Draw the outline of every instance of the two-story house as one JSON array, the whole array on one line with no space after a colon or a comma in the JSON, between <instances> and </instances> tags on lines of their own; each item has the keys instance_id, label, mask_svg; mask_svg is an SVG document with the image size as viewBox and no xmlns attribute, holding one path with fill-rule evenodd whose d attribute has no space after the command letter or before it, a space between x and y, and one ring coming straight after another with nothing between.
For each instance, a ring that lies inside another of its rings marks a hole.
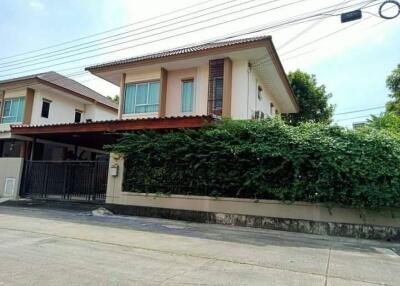
<instances>
[{"instance_id":1,"label":"two-story house","mask_svg":"<svg viewBox=\"0 0 400 286\"><path fill-rule=\"evenodd\" d=\"M98 121L75 123L54 124L28 125L11 125L12 136L55 142L99 150L105 145L114 143L119 139L121 133L132 132L145 129L160 130L190 128L199 128L223 116L235 119L260 119L274 116L279 113L291 113L298 112L298 105L286 75L270 37L258 37L197 45L98 65L87 68L91 73L120 87L119 114L114 120ZM107 185L108 178L122 179L124 167L118 154L113 154L110 161L110 175L106 171L98 173L96 168L86 167L84 173L79 161L74 164L68 161L68 172L60 168L56 162L46 162L48 169L58 170L58 175L53 174L49 177L44 169L33 167L24 176L25 184L24 195L60 196L59 189L69 186L61 195L62 197L71 192L76 196L91 198L87 193L88 189L104 198ZM75 183L71 186L67 174L72 171L80 175L74 176ZM34 143L30 148L35 157L44 153L38 151ZM28 105L29 97L32 91L28 88L25 106ZM102 187L93 190L94 182L100 182ZM47 181L51 185L56 181L59 187L48 188ZM28 166L37 166L38 162L29 162ZM16 115L20 122L22 117L17 111ZM43 99L39 99L39 105L43 105ZM104 101L100 108L106 109ZM43 184L44 188L34 188ZM110 194L111 200L116 194ZM84 114L85 119L90 115ZM57 180L51 178L57 176Z\"/></svg>"},{"instance_id":2,"label":"two-story house","mask_svg":"<svg viewBox=\"0 0 400 286\"><path fill-rule=\"evenodd\" d=\"M29 147L33 139L15 135L10 132L10 125L20 124L34 126L67 123L75 123L117 119L118 105L100 94L71 79L54 72L47 72L39 74L2 81L0 81L0 157L22 157L29 158L31 152ZM73 146L64 145L39 139L35 146L35 159L56 160L70 159L75 150ZM78 157L93 157L92 153L79 150Z\"/></svg>"},{"instance_id":3,"label":"two-story house","mask_svg":"<svg viewBox=\"0 0 400 286\"><path fill-rule=\"evenodd\" d=\"M152 117L170 117L214 114L235 119L255 119L274 116L279 113L293 113L298 112L298 105L291 89L286 75L270 37L268 36L209 43L181 48L88 67L86 70L99 77L120 87L120 94L119 119L126 119Z\"/></svg>"}]
</instances>

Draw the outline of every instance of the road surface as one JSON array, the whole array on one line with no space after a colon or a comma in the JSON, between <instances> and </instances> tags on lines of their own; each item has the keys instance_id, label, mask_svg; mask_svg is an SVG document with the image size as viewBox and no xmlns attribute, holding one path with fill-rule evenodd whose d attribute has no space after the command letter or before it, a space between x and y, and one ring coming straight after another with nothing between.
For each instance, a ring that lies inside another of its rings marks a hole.
<instances>
[{"instance_id":1,"label":"road surface","mask_svg":"<svg viewBox=\"0 0 400 286\"><path fill-rule=\"evenodd\" d=\"M206 285L341 285L361 286L384 285L400 285L400 244L393 243L319 236L246 228L188 223L161 219L115 216L100 217L91 215L91 207L77 208L48 207L52 204L37 205L12 206L2 203L0 207L0 285Z\"/></svg>"}]
</instances>

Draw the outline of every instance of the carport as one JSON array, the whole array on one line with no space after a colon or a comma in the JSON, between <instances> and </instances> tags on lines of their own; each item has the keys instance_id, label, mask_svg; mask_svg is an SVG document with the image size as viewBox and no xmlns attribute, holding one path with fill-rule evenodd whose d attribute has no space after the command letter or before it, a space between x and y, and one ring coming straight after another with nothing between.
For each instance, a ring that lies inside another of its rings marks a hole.
<instances>
[{"instance_id":1,"label":"carport","mask_svg":"<svg viewBox=\"0 0 400 286\"><path fill-rule=\"evenodd\" d=\"M214 116L186 116L182 117L144 118L119 120L77 123L28 126L30 125L11 125L11 132L13 136L27 137L31 139L31 143L27 151L29 160L25 160L21 184L20 196L37 198L71 200L103 201L106 195L108 171L108 155L106 160L78 160L77 151L79 147L89 148L93 150L103 151L104 146L116 142L123 133L145 130L158 130L163 131L176 129L199 128L215 120ZM38 140L66 144L74 146L74 158L70 160L56 161L35 160L35 145Z\"/></svg>"}]
</instances>

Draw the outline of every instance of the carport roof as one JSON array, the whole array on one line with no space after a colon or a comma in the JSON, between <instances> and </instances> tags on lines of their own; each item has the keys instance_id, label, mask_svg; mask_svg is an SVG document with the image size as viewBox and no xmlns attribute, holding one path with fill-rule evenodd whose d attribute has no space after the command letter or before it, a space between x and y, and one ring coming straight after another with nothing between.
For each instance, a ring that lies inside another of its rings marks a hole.
<instances>
[{"instance_id":1,"label":"carport roof","mask_svg":"<svg viewBox=\"0 0 400 286\"><path fill-rule=\"evenodd\" d=\"M30 137L39 139L97 149L102 149L104 145L115 143L122 133L144 130L165 130L191 128L199 128L217 119L217 117L209 115L203 116L190 116L174 117L152 118L145 118L114 120L79 123L54 124L48 125L11 125L11 133L14 135Z\"/></svg>"}]
</instances>

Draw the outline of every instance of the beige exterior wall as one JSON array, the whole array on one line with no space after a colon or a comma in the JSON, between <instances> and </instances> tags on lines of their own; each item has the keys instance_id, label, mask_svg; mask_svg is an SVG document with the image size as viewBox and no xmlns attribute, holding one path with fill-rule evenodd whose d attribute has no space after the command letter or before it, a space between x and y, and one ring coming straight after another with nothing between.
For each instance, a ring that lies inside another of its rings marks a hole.
<instances>
[{"instance_id":1,"label":"beige exterior wall","mask_svg":"<svg viewBox=\"0 0 400 286\"><path fill-rule=\"evenodd\" d=\"M155 69L157 70L145 71L130 73L126 73L125 81L125 85L126 84L141 82L152 81L156 80L160 80L161 74L161 70L159 69ZM139 118L157 117L159 116L158 112L153 112L155 113L151 113L129 114L123 114L122 112L122 119Z\"/></svg>"},{"instance_id":2,"label":"beige exterior wall","mask_svg":"<svg viewBox=\"0 0 400 286\"><path fill-rule=\"evenodd\" d=\"M179 70L172 70L168 71L167 86L166 116L202 115L207 115L208 84L208 65L203 65L201 66ZM182 80L194 78L194 95L193 112L186 113L181 112L181 96ZM157 69L158 70L149 71L138 73L126 73L126 84L138 82L143 82L147 81L160 80L161 71ZM122 119L132 118L155 117L159 117L158 113L144 113L140 114L123 114Z\"/></svg>"},{"instance_id":3,"label":"beige exterior wall","mask_svg":"<svg viewBox=\"0 0 400 286\"><path fill-rule=\"evenodd\" d=\"M111 153L110 162L110 167L116 167L119 169L118 176L113 177L111 170L109 173L106 203L111 204L173 209L219 213L269 217L306 220L324 222L359 224L400 227L400 210L389 210L380 212L347 208L329 208L319 204L302 203L286 204L279 201L265 200L260 200L256 202L250 199L220 198L175 195L167 196L162 196L155 194L143 194L122 192L122 186L124 169L122 157Z\"/></svg>"},{"instance_id":4,"label":"beige exterior wall","mask_svg":"<svg viewBox=\"0 0 400 286\"><path fill-rule=\"evenodd\" d=\"M168 71L166 105L166 116L203 115L207 115L208 87L208 81L209 69L208 64L186 69ZM232 78L231 117L234 119L252 119L256 111L260 111L264 113L266 118L275 116L276 109L280 110L279 106L269 91L268 87L263 84L255 69L249 68L248 60L237 60L232 62ZM181 113L181 96L182 80L189 78L193 78L195 83L194 98L194 108L192 113ZM130 83L156 80L160 80L160 69L156 69L151 71L130 73L126 73L126 84ZM125 114L121 118L129 118L158 117L158 113L145 113L141 114ZM262 98L258 99L258 86L262 86ZM272 102L275 107L271 110L270 105Z\"/></svg>"},{"instance_id":5,"label":"beige exterior wall","mask_svg":"<svg viewBox=\"0 0 400 286\"><path fill-rule=\"evenodd\" d=\"M196 82L197 84L197 71L196 67L191 69L187 69L174 71L168 71L167 92L166 116L173 116L190 115L197 114L196 109L197 87ZM181 108L182 81L186 79L194 79L194 97L193 112L182 113Z\"/></svg>"},{"instance_id":6,"label":"beige exterior wall","mask_svg":"<svg viewBox=\"0 0 400 286\"><path fill-rule=\"evenodd\" d=\"M0 158L0 198L4 198L17 199L19 196L20 185L23 167L23 158ZM7 190L6 188L7 185Z\"/></svg>"}]
</instances>

